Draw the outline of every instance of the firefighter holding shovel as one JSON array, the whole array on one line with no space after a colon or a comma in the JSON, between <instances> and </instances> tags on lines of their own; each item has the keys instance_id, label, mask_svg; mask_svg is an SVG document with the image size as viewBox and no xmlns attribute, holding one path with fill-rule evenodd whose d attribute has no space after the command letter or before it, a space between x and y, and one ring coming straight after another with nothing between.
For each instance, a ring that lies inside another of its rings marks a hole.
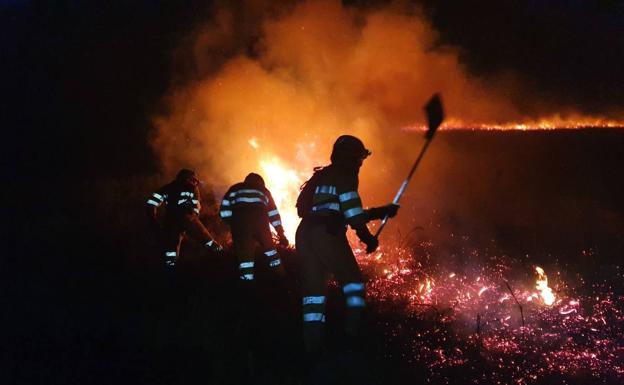
<instances>
[{"instance_id":1,"label":"firefighter holding shovel","mask_svg":"<svg viewBox=\"0 0 624 385\"><path fill-rule=\"evenodd\" d=\"M316 356L323 351L323 337L325 320L326 280L328 275L332 274L341 286L346 301L345 322L347 336L350 342L356 344L360 341L361 322L365 305L365 287L359 267L346 237L347 225L354 229L360 240L365 243L367 254L375 251L378 246L378 236L389 218L396 215L399 207L398 203L431 141L443 118L443 108L439 97L436 93L425 107L429 128L426 135L426 142L408 175L391 204L376 208L365 210L358 192L358 174L363 162L371 153L358 138L348 135L340 136L334 144L329 166L315 169L313 176L303 185L297 203L298 215L303 218L296 232L296 247L302 261L302 273L303 337L306 352L312 356ZM366 223L376 219L383 220L375 236L371 234Z\"/></svg>"}]
</instances>

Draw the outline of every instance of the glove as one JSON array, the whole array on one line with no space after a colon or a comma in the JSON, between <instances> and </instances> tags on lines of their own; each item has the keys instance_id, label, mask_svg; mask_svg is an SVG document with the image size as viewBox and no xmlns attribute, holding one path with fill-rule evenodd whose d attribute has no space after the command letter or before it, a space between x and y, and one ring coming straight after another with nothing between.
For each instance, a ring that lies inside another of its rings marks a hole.
<instances>
[{"instance_id":1,"label":"glove","mask_svg":"<svg viewBox=\"0 0 624 385\"><path fill-rule=\"evenodd\" d=\"M389 218L395 217L397 213L400 206L395 204L389 204L384 206L373 208L366 210L367 215L369 220L382 219L386 216L391 217Z\"/></svg>"},{"instance_id":2,"label":"glove","mask_svg":"<svg viewBox=\"0 0 624 385\"><path fill-rule=\"evenodd\" d=\"M287 238L283 232L282 231L279 235L278 233L279 239L279 244L286 247L287 246L289 245L289 242Z\"/></svg>"},{"instance_id":3,"label":"glove","mask_svg":"<svg viewBox=\"0 0 624 385\"><path fill-rule=\"evenodd\" d=\"M378 239L372 235L365 225L360 228L356 228L356 233L359 239L366 244L367 248L366 249L367 253L371 253L375 251L379 244Z\"/></svg>"},{"instance_id":4,"label":"glove","mask_svg":"<svg viewBox=\"0 0 624 385\"><path fill-rule=\"evenodd\" d=\"M215 241L213 240L209 240L211 241L206 242L204 246L210 250L217 253L221 253L223 251L223 247Z\"/></svg>"},{"instance_id":5,"label":"glove","mask_svg":"<svg viewBox=\"0 0 624 385\"><path fill-rule=\"evenodd\" d=\"M386 211L385 213L388 217L392 218L396 216L400 207L398 204L395 204L394 203L381 207Z\"/></svg>"},{"instance_id":6,"label":"glove","mask_svg":"<svg viewBox=\"0 0 624 385\"><path fill-rule=\"evenodd\" d=\"M378 248L379 244L379 242L377 238L376 237L372 237L363 242L367 245L366 252L369 254L373 252Z\"/></svg>"}]
</instances>

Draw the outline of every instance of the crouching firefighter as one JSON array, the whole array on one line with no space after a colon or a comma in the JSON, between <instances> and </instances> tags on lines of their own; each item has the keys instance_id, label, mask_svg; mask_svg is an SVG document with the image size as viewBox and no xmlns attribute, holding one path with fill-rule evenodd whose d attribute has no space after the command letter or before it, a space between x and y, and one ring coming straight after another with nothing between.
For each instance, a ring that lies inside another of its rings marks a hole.
<instances>
[{"instance_id":1,"label":"crouching firefighter","mask_svg":"<svg viewBox=\"0 0 624 385\"><path fill-rule=\"evenodd\" d=\"M215 252L219 252L223 249L212 237L199 218L200 208L200 195L198 187L199 181L195 173L187 169L183 169L178 172L175 180L162 187L153 193L147 201L147 212L151 225L162 243L164 262L167 269L173 269L179 256L180 245L185 233L208 249ZM166 205L164 224L162 229L157 219L158 208Z\"/></svg>"},{"instance_id":2,"label":"crouching firefighter","mask_svg":"<svg viewBox=\"0 0 624 385\"><path fill-rule=\"evenodd\" d=\"M347 224L354 229L360 240L366 244L368 254L378 249L378 241L370 232L366 225L368 221L382 218L386 215L395 216L398 210L398 205L391 205L365 210L358 193L358 173L363 162L371 153L358 138L343 134L334 143L330 166L315 168L314 174L302 187L297 203L298 215L303 218L296 232L296 247L302 263L303 325L303 338L307 353L317 354L322 352L325 317L326 285L328 275L332 274L342 288L346 302L345 320L346 334L349 341L357 343L359 337L365 302L365 286L359 267L346 237Z\"/></svg>"},{"instance_id":3,"label":"crouching firefighter","mask_svg":"<svg viewBox=\"0 0 624 385\"><path fill-rule=\"evenodd\" d=\"M260 246L269 266L276 269L282 274L283 269L279 255L274 245L270 228L271 224L278 235L280 244L286 246L288 245L288 240L285 235L280 216L270 191L266 188L263 178L258 174L250 173L243 182L235 184L228 190L223 198L220 210L220 216L231 228L234 251L238 259L240 281L254 281L255 252L257 243Z\"/></svg>"}]
</instances>

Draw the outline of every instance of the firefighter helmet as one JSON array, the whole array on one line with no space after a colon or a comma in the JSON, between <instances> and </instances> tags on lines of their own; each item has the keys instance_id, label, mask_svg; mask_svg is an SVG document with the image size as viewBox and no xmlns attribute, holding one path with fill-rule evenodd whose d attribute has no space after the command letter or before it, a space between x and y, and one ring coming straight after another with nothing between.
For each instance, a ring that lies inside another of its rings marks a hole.
<instances>
[{"instance_id":1,"label":"firefighter helmet","mask_svg":"<svg viewBox=\"0 0 624 385\"><path fill-rule=\"evenodd\" d=\"M356 137L349 135L339 136L333 146L331 157L331 161L334 163L341 160L347 160L360 161L368 157L372 153L367 149L366 149L362 141Z\"/></svg>"},{"instance_id":2,"label":"firefighter helmet","mask_svg":"<svg viewBox=\"0 0 624 385\"><path fill-rule=\"evenodd\" d=\"M262 177L258 174L254 173L251 173L246 176L244 183L248 184L251 186L258 188L263 188L265 187L265 183Z\"/></svg>"},{"instance_id":3,"label":"firefighter helmet","mask_svg":"<svg viewBox=\"0 0 624 385\"><path fill-rule=\"evenodd\" d=\"M178 182L187 183L194 185L197 185L199 182L199 180L196 173L192 170L188 169L181 169L177 174L176 179Z\"/></svg>"}]
</instances>

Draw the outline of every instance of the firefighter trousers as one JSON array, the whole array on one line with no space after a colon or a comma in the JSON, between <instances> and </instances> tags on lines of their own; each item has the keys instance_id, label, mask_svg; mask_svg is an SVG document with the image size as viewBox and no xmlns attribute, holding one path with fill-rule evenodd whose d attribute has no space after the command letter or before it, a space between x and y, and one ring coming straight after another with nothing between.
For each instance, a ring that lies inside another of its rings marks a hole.
<instances>
[{"instance_id":1,"label":"firefighter trousers","mask_svg":"<svg viewBox=\"0 0 624 385\"><path fill-rule=\"evenodd\" d=\"M263 209L257 209L237 210L233 216L231 226L234 252L238 259L240 276L239 274L240 279L246 281L254 281L255 254L256 246L259 244L264 255L267 258L269 266L273 268L281 265L281 261L275 247L269 225L268 217L265 210Z\"/></svg>"},{"instance_id":2,"label":"firefighter trousers","mask_svg":"<svg viewBox=\"0 0 624 385\"><path fill-rule=\"evenodd\" d=\"M296 247L301 260L302 272L303 340L307 353L316 353L321 351L323 347L327 280L330 275L334 277L342 288L346 302L345 317L345 328L347 336L351 339L359 338L365 303L365 288L359 267L346 237L344 226L339 230L321 222L304 218L297 230L296 239Z\"/></svg>"},{"instance_id":3,"label":"firefighter trousers","mask_svg":"<svg viewBox=\"0 0 624 385\"><path fill-rule=\"evenodd\" d=\"M206 246L210 246L214 241L211 235L199 218L198 214L192 213L184 216L166 221L163 233L163 245L166 268L173 268L179 256L181 241L186 233L195 240Z\"/></svg>"}]
</instances>

